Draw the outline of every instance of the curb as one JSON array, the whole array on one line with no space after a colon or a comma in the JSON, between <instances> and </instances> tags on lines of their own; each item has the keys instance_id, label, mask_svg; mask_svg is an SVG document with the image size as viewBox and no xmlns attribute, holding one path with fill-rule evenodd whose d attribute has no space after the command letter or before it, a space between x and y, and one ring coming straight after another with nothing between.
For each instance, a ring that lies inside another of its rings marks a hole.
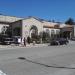
<instances>
[{"instance_id":1,"label":"curb","mask_svg":"<svg viewBox=\"0 0 75 75\"><path fill-rule=\"evenodd\" d=\"M0 48L4 48L2 49L7 48L30 48L41 47L45 47L49 45L45 44L41 44L37 45L38 44L34 45L28 45L25 47L26 46L21 46L9 45L6 46L5 44L5 46L1 45L0 44Z\"/></svg>"}]
</instances>

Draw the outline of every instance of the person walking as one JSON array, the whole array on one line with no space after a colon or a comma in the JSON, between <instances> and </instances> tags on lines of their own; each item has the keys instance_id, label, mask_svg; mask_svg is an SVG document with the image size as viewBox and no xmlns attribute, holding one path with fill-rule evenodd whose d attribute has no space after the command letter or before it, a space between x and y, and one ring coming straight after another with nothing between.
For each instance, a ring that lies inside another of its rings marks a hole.
<instances>
[{"instance_id":1,"label":"person walking","mask_svg":"<svg viewBox=\"0 0 75 75\"><path fill-rule=\"evenodd\" d=\"M24 36L24 46L26 46L26 40Z\"/></svg>"},{"instance_id":2,"label":"person walking","mask_svg":"<svg viewBox=\"0 0 75 75\"><path fill-rule=\"evenodd\" d=\"M31 39L30 38L28 35L27 39L27 43L30 44Z\"/></svg>"}]
</instances>

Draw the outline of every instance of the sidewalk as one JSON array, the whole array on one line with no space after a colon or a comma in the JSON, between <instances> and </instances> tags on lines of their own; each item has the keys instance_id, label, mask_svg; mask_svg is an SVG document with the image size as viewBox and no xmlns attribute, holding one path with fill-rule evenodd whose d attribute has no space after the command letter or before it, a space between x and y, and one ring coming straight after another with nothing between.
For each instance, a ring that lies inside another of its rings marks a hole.
<instances>
[{"instance_id":1,"label":"sidewalk","mask_svg":"<svg viewBox=\"0 0 75 75\"><path fill-rule=\"evenodd\" d=\"M33 45L31 42L31 44L27 44L26 47L23 45L14 45L16 44L8 45L0 45L0 48L28 48L35 47L39 47L48 46L48 44L37 44Z\"/></svg>"},{"instance_id":2,"label":"sidewalk","mask_svg":"<svg viewBox=\"0 0 75 75\"><path fill-rule=\"evenodd\" d=\"M69 40L69 44L75 44L75 41Z\"/></svg>"},{"instance_id":3,"label":"sidewalk","mask_svg":"<svg viewBox=\"0 0 75 75\"><path fill-rule=\"evenodd\" d=\"M27 44L26 47L23 45L19 45L19 46L14 44L10 45L0 45L1 50L3 48L7 48L5 49L10 48L25 48L38 47L44 47L50 45L48 43L42 44L35 44L34 46L32 42L31 44ZM73 41L69 40L69 44L67 45L75 45L75 41Z\"/></svg>"}]
</instances>

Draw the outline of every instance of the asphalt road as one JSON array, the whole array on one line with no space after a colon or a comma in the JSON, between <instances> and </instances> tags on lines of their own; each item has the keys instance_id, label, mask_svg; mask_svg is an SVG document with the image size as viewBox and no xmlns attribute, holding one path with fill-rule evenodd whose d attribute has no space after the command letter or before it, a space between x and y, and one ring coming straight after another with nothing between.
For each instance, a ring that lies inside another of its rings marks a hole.
<instances>
[{"instance_id":1,"label":"asphalt road","mask_svg":"<svg viewBox=\"0 0 75 75\"><path fill-rule=\"evenodd\" d=\"M72 44L60 46L55 46L41 47L37 48L39 47L31 48L11 48L13 49L9 48L4 48L2 49L1 47L0 52L0 70L1 70L8 75L75 75L75 45L74 43ZM21 60L20 58L21 56Z\"/></svg>"}]
</instances>

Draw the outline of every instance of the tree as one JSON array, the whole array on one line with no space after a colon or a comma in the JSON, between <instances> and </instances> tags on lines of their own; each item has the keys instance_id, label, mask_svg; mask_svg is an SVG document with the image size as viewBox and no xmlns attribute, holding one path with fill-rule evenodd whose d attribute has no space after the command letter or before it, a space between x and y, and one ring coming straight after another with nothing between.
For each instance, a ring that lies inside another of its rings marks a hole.
<instances>
[{"instance_id":1,"label":"tree","mask_svg":"<svg viewBox=\"0 0 75 75\"><path fill-rule=\"evenodd\" d=\"M13 30L13 34L16 36L20 36L21 32L21 28L19 27L15 27Z\"/></svg>"},{"instance_id":2,"label":"tree","mask_svg":"<svg viewBox=\"0 0 75 75\"><path fill-rule=\"evenodd\" d=\"M71 18L69 18L65 23L65 24L74 25L75 25L75 23L73 19Z\"/></svg>"},{"instance_id":3,"label":"tree","mask_svg":"<svg viewBox=\"0 0 75 75\"><path fill-rule=\"evenodd\" d=\"M39 36L40 36L41 39L42 37L42 41L46 43L49 42L50 38L50 36L48 32L42 31L44 32L40 32Z\"/></svg>"},{"instance_id":4,"label":"tree","mask_svg":"<svg viewBox=\"0 0 75 75\"><path fill-rule=\"evenodd\" d=\"M6 31L6 34L10 37L12 37L12 30L9 26Z\"/></svg>"}]
</instances>

